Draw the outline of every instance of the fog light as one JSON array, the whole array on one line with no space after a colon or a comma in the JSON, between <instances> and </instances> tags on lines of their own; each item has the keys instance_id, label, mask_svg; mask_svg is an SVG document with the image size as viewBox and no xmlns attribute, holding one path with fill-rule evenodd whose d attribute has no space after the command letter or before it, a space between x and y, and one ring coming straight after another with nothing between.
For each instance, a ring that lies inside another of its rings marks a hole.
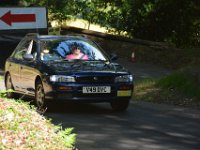
<instances>
[{"instance_id":1,"label":"fog light","mask_svg":"<svg viewBox=\"0 0 200 150\"><path fill-rule=\"evenodd\" d=\"M117 96L120 97L127 96L131 96L132 92L133 91L129 90L124 91L126 90L122 91L124 90L120 90L118 91L117 92Z\"/></svg>"}]
</instances>

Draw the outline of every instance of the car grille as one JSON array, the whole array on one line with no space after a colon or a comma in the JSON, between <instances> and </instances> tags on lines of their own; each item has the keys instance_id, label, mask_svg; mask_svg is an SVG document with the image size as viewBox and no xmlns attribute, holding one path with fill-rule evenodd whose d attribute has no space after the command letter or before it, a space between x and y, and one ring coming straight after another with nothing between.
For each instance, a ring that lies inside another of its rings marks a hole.
<instances>
[{"instance_id":1,"label":"car grille","mask_svg":"<svg viewBox=\"0 0 200 150\"><path fill-rule=\"evenodd\" d=\"M114 78L113 77L103 76L88 76L86 77L77 77L76 80L77 83L113 83L114 82Z\"/></svg>"}]
</instances>

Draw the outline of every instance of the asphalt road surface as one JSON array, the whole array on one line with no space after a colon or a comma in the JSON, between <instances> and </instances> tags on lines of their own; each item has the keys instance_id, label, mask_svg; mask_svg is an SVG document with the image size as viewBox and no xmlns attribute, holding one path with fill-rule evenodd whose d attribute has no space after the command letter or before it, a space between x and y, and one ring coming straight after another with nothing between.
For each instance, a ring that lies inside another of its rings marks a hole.
<instances>
[{"instance_id":1,"label":"asphalt road surface","mask_svg":"<svg viewBox=\"0 0 200 150\"><path fill-rule=\"evenodd\" d=\"M128 110L123 113L112 112L109 104L89 104L71 103L52 105L44 115L48 118L50 118L54 124L60 124L63 128L74 127L74 131L77 135L77 143L76 145L79 150L200 150L200 111L187 109L165 105L154 104L142 102L135 102L133 99ZM157 67L144 64L131 63L127 61L119 60L134 73L136 81L146 78L156 78L168 74L170 71ZM0 88L4 88L2 81L0 82Z\"/></svg>"},{"instance_id":2,"label":"asphalt road surface","mask_svg":"<svg viewBox=\"0 0 200 150\"><path fill-rule=\"evenodd\" d=\"M74 132L77 133L77 142L76 146L81 150L200 150L200 132L199 128L200 120L200 112L177 108L164 105L158 105L147 103L140 103L132 102L127 112L123 113L116 113L112 112L108 104L73 104L57 105L55 109L52 109L44 115L52 119L53 123L57 124L61 124L63 128L71 127L75 128Z\"/></svg>"}]
</instances>

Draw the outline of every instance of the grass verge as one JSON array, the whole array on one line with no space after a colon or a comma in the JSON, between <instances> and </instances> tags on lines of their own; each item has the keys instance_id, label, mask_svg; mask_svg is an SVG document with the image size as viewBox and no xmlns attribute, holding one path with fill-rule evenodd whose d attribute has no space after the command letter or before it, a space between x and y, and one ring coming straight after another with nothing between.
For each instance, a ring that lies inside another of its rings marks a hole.
<instances>
[{"instance_id":1,"label":"grass verge","mask_svg":"<svg viewBox=\"0 0 200 150\"><path fill-rule=\"evenodd\" d=\"M161 103L175 105L199 109L200 107L200 65L195 65L197 66L192 66L184 68L174 72L171 74L163 78L159 79L148 79L135 83L134 99L140 101L145 101L157 103Z\"/></svg>"},{"instance_id":2,"label":"grass verge","mask_svg":"<svg viewBox=\"0 0 200 150\"><path fill-rule=\"evenodd\" d=\"M38 114L33 106L31 106L27 103L22 101L15 101L11 99L1 98L0 96L0 150L14 149L41 150L72 150L75 144L76 140L76 134L72 133L73 128L62 129L61 126L56 126L51 123L51 121L46 119L45 117Z\"/></svg>"}]
</instances>

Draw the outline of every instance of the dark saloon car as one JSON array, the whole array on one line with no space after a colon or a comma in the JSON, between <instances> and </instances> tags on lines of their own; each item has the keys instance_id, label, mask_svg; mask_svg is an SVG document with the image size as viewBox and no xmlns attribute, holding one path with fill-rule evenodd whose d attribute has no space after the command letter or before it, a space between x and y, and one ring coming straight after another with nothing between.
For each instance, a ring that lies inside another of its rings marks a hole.
<instances>
[{"instance_id":1,"label":"dark saloon car","mask_svg":"<svg viewBox=\"0 0 200 150\"><path fill-rule=\"evenodd\" d=\"M6 61L5 70L5 83L6 89L13 89L14 92L8 93L7 97L13 97L17 95L22 94L35 97L35 102L38 108L42 108L46 107L46 102L50 100L56 103L60 101L92 102L106 102L110 103L113 110L118 111L123 111L127 109L133 92L133 77L129 71L114 61L116 59L116 55L112 55L108 56L97 44L86 38L79 36L63 36L41 35L34 33L29 33L20 42L11 55ZM80 58L70 59L66 56L71 54L74 47L80 51L82 56Z\"/></svg>"}]
</instances>

